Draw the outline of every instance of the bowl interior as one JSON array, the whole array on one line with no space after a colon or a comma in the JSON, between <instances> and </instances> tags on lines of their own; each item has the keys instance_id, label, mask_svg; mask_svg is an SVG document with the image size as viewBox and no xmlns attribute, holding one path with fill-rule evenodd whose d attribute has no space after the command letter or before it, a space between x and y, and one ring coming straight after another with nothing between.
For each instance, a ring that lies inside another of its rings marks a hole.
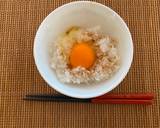
<instances>
[{"instance_id":1,"label":"bowl interior","mask_svg":"<svg viewBox=\"0 0 160 128\"><path fill-rule=\"evenodd\" d=\"M34 47L34 54L35 62L39 71L41 75L49 85L58 91L66 95L79 98L89 98L98 96L103 94L111 90L117 86L123 79L127 73L131 64L133 55L133 50L132 39L129 31L126 25L119 15L109 8L103 5L93 2L86 2L73 2L66 5L60 7L49 14L41 24L38 30L35 38ZM109 35L113 37L118 40L119 44L118 43L118 48L121 59L121 65L119 70L108 80L101 82L97 84L83 85L71 85L61 83L57 80L55 72L51 69L50 65L50 61L49 48L50 46L58 36L60 34L64 32L69 28L73 26L88 27L93 27L97 25L101 27L101 33Z\"/></svg>"}]
</instances>

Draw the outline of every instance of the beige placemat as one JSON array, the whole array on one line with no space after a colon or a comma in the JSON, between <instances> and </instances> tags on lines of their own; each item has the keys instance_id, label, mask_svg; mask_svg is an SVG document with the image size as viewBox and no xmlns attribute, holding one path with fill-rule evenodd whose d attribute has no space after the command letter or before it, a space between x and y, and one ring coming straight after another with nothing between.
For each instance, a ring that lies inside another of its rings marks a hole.
<instances>
[{"instance_id":1,"label":"beige placemat","mask_svg":"<svg viewBox=\"0 0 160 128\"><path fill-rule=\"evenodd\" d=\"M49 87L40 76L35 66L32 53L34 37L37 29L42 20L53 10L57 7L65 3L70 2L69 0L0 0L0 128L79 128L160 128L160 4L159 0L99 0L97 1L110 7L121 15L128 25L133 36L134 48L134 61L131 70L126 78L119 87L112 91L114 93L125 92L154 92L156 95L155 103L151 106L131 105L99 105L76 103L56 103L50 102L46 103L38 102L27 102L22 100L25 94L30 93L58 93Z\"/></svg>"}]
</instances>

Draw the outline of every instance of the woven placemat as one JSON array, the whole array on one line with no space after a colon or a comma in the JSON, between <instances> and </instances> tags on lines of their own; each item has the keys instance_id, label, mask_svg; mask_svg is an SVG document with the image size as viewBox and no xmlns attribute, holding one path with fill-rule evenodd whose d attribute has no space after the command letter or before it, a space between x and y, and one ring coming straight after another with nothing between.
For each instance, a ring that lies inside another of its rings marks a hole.
<instances>
[{"instance_id":1,"label":"woven placemat","mask_svg":"<svg viewBox=\"0 0 160 128\"><path fill-rule=\"evenodd\" d=\"M76 103L57 103L49 102L45 103L41 102L27 102L22 100L25 94L30 93L58 93L48 86L41 77L36 69L34 62L32 53L34 37L37 29L42 20L53 10L62 4L70 2L69 0L0 0L0 128L80 128L160 128L160 52L160 4L159 0L99 0L97 1L110 7L121 15L128 25L133 36L134 48L134 61L131 69L127 76L120 86L113 90L112 93L129 92L155 92L156 98L153 105L149 106L137 105L99 105Z\"/></svg>"}]
</instances>

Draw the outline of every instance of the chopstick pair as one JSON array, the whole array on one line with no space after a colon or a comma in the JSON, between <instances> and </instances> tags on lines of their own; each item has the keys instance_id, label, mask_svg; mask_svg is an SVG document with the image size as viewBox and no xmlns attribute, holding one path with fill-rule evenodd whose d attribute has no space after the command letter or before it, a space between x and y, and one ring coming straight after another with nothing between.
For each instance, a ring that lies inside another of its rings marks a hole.
<instances>
[{"instance_id":1,"label":"chopstick pair","mask_svg":"<svg viewBox=\"0 0 160 128\"><path fill-rule=\"evenodd\" d=\"M136 94L106 94L102 96L94 98L88 99L80 99L69 97L62 95L48 95L42 94L30 95L26 95L24 99L24 100L39 101L44 101L61 102L83 102L87 103L104 104L138 104L151 105L153 103L154 95L155 94L149 93L142 94L138 94L134 93Z\"/></svg>"}]
</instances>

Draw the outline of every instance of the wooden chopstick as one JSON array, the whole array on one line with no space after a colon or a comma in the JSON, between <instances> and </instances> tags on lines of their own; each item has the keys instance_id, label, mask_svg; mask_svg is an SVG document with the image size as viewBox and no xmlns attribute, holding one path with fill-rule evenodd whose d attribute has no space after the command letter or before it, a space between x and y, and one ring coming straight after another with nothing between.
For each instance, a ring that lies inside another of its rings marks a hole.
<instances>
[{"instance_id":1,"label":"wooden chopstick","mask_svg":"<svg viewBox=\"0 0 160 128\"><path fill-rule=\"evenodd\" d=\"M136 104L151 105L153 102L153 100L142 100L128 99L92 99L91 103L92 101L92 103L103 104Z\"/></svg>"},{"instance_id":2,"label":"wooden chopstick","mask_svg":"<svg viewBox=\"0 0 160 128\"><path fill-rule=\"evenodd\" d=\"M143 99L146 100L144 99L148 100L152 100L154 98L154 94L152 93L139 93L141 94L135 93L131 94L127 93L129 94L106 94L96 98L101 99L138 99L136 100L141 99L141 100Z\"/></svg>"},{"instance_id":3,"label":"wooden chopstick","mask_svg":"<svg viewBox=\"0 0 160 128\"><path fill-rule=\"evenodd\" d=\"M38 95L26 95L25 99L24 97L23 100L38 101L47 101L62 102L91 102L91 99L78 99L65 96L61 95L45 95L42 94Z\"/></svg>"},{"instance_id":4,"label":"wooden chopstick","mask_svg":"<svg viewBox=\"0 0 160 128\"><path fill-rule=\"evenodd\" d=\"M31 95L26 95L26 98L25 96L24 100L39 101L46 101L63 102L83 102L87 103L91 102L89 103L104 104L140 104L149 105L153 103L154 94L150 93L146 93L144 94L107 94L96 98L88 99L78 99L69 97L62 95L47 95L43 94Z\"/></svg>"}]
</instances>

